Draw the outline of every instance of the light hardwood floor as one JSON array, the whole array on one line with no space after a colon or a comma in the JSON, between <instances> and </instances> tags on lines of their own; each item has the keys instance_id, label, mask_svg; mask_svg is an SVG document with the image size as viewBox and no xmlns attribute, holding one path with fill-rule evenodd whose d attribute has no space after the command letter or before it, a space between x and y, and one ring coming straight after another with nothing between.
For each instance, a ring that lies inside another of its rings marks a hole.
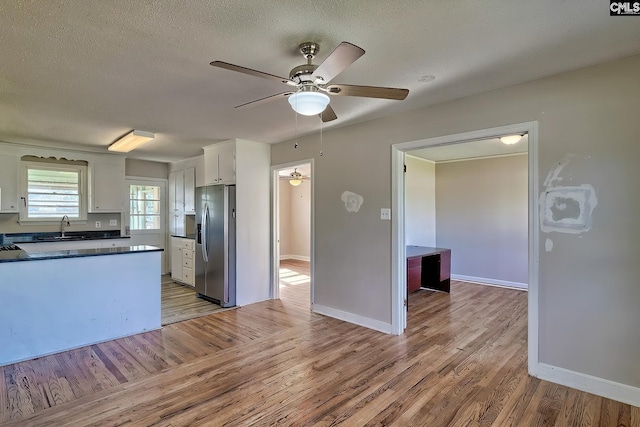
<instances>
[{"instance_id":1,"label":"light hardwood floor","mask_svg":"<svg viewBox=\"0 0 640 427\"><path fill-rule=\"evenodd\" d=\"M286 263L289 279L283 277L282 300L264 302L170 325L159 330L0 368L0 424L10 426L111 425L160 426L330 426L602 426L640 426L640 409L529 377L526 370L526 292L454 282L451 295L421 291L411 295L407 332L400 336L390 336L309 312L307 273L295 263Z\"/></svg>"},{"instance_id":2,"label":"light hardwood floor","mask_svg":"<svg viewBox=\"0 0 640 427\"><path fill-rule=\"evenodd\" d=\"M190 287L173 282L170 275L163 275L161 282L161 321L162 325L166 325L222 311L227 309L208 301L196 297L195 289Z\"/></svg>"}]
</instances>

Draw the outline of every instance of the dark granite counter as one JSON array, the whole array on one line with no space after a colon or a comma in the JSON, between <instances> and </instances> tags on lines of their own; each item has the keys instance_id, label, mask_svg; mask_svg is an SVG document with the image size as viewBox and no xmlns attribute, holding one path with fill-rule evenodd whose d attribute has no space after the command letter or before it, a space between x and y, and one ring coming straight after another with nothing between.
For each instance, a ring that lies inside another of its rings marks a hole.
<instances>
[{"instance_id":1,"label":"dark granite counter","mask_svg":"<svg viewBox=\"0 0 640 427\"><path fill-rule=\"evenodd\" d=\"M29 253L23 250L0 251L0 263L22 261L33 261L51 259L88 257L110 255L163 251L164 249L152 246L141 245L137 246L114 247L108 248L86 249L64 250L45 252L35 252Z\"/></svg>"},{"instance_id":2,"label":"dark granite counter","mask_svg":"<svg viewBox=\"0 0 640 427\"><path fill-rule=\"evenodd\" d=\"M188 239L194 240L195 238L195 234L188 234L184 235L171 235L171 237L183 238Z\"/></svg>"}]
</instances>

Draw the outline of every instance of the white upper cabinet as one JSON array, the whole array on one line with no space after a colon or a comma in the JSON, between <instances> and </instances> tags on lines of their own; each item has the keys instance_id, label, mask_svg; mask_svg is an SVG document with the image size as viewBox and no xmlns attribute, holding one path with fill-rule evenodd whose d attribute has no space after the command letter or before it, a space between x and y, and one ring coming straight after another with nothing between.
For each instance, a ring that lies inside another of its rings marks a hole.
<instances>
[{"instance_id":1,"label":"white upper cabinet","mask_svg":"<svg viewBox=\"0 0 640 427\"><path fill-rule=\"evenodd\" d=\"M90 164L89 180L90 181L89 194L89 212L95 213L100 212L121 212L123 211L125 184L124 180L125 176L124 161L120 164L94 163Z\"/></svg>"},{"instance_id":2,"label":"white upper cabinet","mask_svg":"<svg viewBox=\"0 0 640 427\"><path fill-rule=\"evenodd\" d=\"M186 168L188 169L174 171L169 174L168 202L169 218L169 231L171 235L184 235L185 231L185 215L195 214L195 168Z\"/></svg>"},{"instance_id":3,"label":"white upper cabinet","mask_svg":"<svg viewBox=\"0 0 640 427\"><path fill-rule=\"evenodd\" d=\"M234 184L236 167L235 162L235 141L229 141L216 144L210 146L204 147L204 162L205 168L204 173L205 181L205 185L220 184Z\"/></svg>"},{"instance_id":4,"label":"white upper cabinet","mask_svg":"<svg viewBox=\"0 0 640 427\"><path fill-rule=\"evenodd\" d=\"M18 199L18 172L19 158L15 155L10 155L0 154L0 212L7 213L17 213L19 208Z\"/></svg>"},{"instance_id":5,"label":"white upper cabinet","mask_svg":"<svg viewBox=\"0 0 640 427\"><path fill-rule=\"evenodd\" d=\"M195 214L195 168L188 168L184 170L184 212L187 214Z\"/></svg>"}]
</instances>

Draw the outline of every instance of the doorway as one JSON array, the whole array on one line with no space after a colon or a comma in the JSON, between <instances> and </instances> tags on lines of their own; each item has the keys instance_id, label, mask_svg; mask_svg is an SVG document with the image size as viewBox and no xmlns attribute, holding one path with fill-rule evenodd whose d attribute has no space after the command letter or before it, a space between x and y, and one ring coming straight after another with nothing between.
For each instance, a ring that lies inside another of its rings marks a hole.
<instances>
[{"instance_id":1,"label":"doorway","mask_svg":"<svg viewBox=\"0 0 640 427\"><path fill-rule=\"evenodd\" d=\"M538 361L538 269L537 256L539 249L538 235L539 219L537 214L538 180L537 147L538 125L535 121L469 132L394 144L392 148L392 206L398 214L392 216L392 333L401 334L406 327L406 311L405 300L407 296L406 279L405 200L405 183L404 168L406 152L422 148L442 146L477 140L481 140L514 134L528 134L528 282L528 363L530 372L535 371Z\"/></svg>"},{"instance_id":2,"label":"doorway","mask_svg":"<svg viewBox=\"0 0 640 427\"><path fill-rule=\"evenodd\" d=\"M506 144L499 137L449 144L412 150L405 153L405 239L411 263L435 260L439 255L443 256L442 274L446 289L442 286L438 277L432 280L423 267L420 286L408 286L410 293L425 288L448 291L450 279L480 284L527 290L528 271L528 135L518 135L513 142L505 138ZM430 252L440 254L415 260L411 253ZM415 285L418 279L410 268L409 284ZM420 271L420 264L413 268Z\"/></svg>"},{"instance_id":3,"label":"doorway","mask_svg":"<svg viewBox=\"0 0 640 427\"><path fill-rule=\"evenodd\" d=\"M166 179L127 177L125 181L126 189L126 206L123 223L126 234L130 236L132 245L149 245L162 248L162 274L166 274L169 270L167 265L166 248L167 235L166 224Z\"/></svg>"},{"instance_id":4,"label":"doorway","mask_svg":"<svg viewBox=\"0 0 640 427\"><path fill-rule=\"evenodd\" d=\"M313 272L314 268L313 241L313 159L272 166L272 272L271 295L272 299L280 299L297 305L308 310L312 310L313 304Z\"/></svg>"}]
</instances>

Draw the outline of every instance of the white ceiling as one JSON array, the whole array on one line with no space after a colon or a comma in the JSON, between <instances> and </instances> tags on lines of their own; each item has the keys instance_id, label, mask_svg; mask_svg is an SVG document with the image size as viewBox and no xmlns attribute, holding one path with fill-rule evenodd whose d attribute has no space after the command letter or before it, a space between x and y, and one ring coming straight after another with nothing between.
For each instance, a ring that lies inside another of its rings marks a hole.
<instances>
[{"instance_id":1,"label":"white ceiling","mask_svg":"<svg viewBox=\"0 0 640 427\"><path fill-rule=\"evenodd\" d=\"M477 1L291 0L266 1L244 0L181 1L121 0L13 0L0 2L0 141L104 150L116 139L133 128L156 133L156 140L129 154L133 157L167 161L199 155L203 146L234 137L272 143L295 137L295 116L285 99L237 111L233 106L283 91L283 84L211 67L208 62L220 60L286 77L290 69L304 62L296 48L301 41L317 41L322 48L314 62L319 64L338 43L346 40L363 48L367 53L332 82L410 88L406 101L377 100L351 97L333 97L331 103L339 119L324 125L325 130L454 99L640 53L640 20L635 17L609 17L608 4L600 0ZM297 132L301 135L319 131L321 121L316 117L298 117ZM417 81L423 74L437 77L430 84Z\"/></svg>"}]
</instances>

